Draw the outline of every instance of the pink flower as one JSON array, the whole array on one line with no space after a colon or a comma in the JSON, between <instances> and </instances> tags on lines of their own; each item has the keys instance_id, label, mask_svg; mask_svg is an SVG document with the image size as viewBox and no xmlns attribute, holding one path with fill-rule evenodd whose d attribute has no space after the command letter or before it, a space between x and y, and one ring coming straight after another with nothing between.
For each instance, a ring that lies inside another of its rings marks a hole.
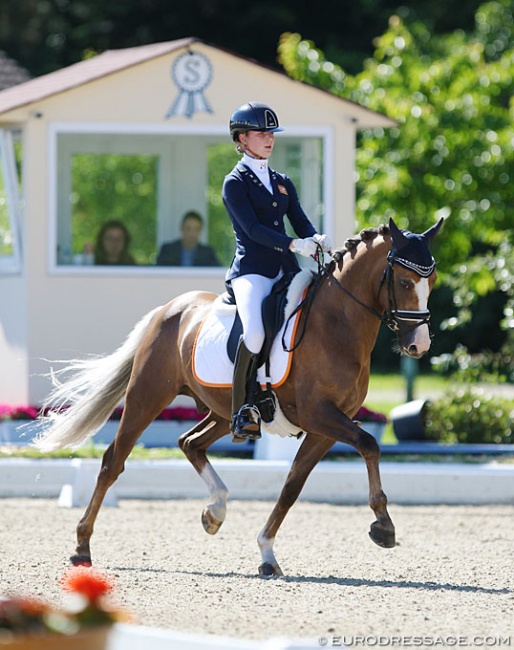
<instances>
[{"instance_id":1,"label":"pink flower","mask_svg":"<svg viewBox=\"0 0 514 650\"><path fill-rule=\"evenodd\" d=\"M0 420L34 420L37 418L39 411L36 407L30 406L13 406L4 404L0 404Z\"/></svg>"}]
</instances>

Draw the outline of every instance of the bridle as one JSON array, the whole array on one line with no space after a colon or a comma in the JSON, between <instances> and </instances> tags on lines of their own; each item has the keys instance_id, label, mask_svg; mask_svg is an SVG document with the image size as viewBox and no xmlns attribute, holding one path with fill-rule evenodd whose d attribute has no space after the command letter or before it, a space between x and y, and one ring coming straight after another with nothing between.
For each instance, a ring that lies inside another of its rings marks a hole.
<instances>
[{"instance_id":1,"label":"bridle","mask_svg":"<svg viewBox=\"0 0 514 650\"><path fill-rule=\"evenodd\" d=\"M354 301L377 318L395 333L402 331L409 332L424 324L428 324L430 337L433 337L430 328L430 310L401 310L397 308L397 304L394 286L394 263L399 264L412 270L420 277L429 277L435 268L435 261L429 266L421 266L399 256L394 249L389 252L387 258L387 265L382 274L377 293L377 300L383 286L386 285L388 307L383 314L363 302L341 284L329 269L331 265L324 265L324 253L322 247L318 244L314 258L318 266L317 274L313 273L314 280L304 299L300 302L290 315L287 320L282 337L282 347L287 353L296 350L304 336L309 313L316 293L323 280L329 277L337 287ZM295 344L289 349L285 341L285 333L288 323L301 309L305 309L306 314L302 329Z\"/></svg>"},{"instance_id":2,"label":"bridle","mask_svg":"<svg viewBox=\"0 0 514 650\"><path fill-rule=\"evenodd\" d=\"M330 277L338 288L382 322L391 330L396 333L402 330L407 332L426 324L430 327L430 310L404 310L398 309L394 285L394 264L399 264L413 271L420 277L429 277L435 268L435 261L429 266L421 266L399 256L394 249L387 254L387 265L383 272L377 293L377 300L384 285L387 291L387 308L383 314L363 302L341 284L334 275L325 268L322 273Z\"/></svg>"},{"instance_id":3,"label":"bridle","mask_svg":"<svg viewBox=\"0 0 514 650\"><path fill-rule=\"evenodd\" d=\"M435 260L429 267L422 267L408 260L399 257L394 248L387 256L388 264L382 275L377 296L385 282L387 290L388 307L381 318L385 325L395 333L402 329L407 332L427 323L430 329L430 312L428 309L424 310L402 310L397 308L396 296L394 286L394 264L396 263L412 270L420 277L429 277L435 268Z\"/></svg>"}]
</instances>

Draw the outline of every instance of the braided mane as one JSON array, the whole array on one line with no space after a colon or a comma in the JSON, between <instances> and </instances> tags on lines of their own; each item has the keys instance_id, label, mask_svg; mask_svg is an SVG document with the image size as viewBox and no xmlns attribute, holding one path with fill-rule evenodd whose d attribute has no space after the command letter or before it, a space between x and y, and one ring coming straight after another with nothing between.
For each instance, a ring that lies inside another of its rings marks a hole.
<instances>
[{"instance_id":1,"label":"braided mane","mask_svg":"<svg viewBox=\"0 0 514 650\"><path fill-rule=\"evenodd\" d=\"M336 263L340 261L346 252L350 251L356 248L358 244L364 241L369 241L374 239L379 235L385 236L390 234L389 226L382 224L375 228L367 228L362 230L356 235L347 239L344 243L342 248L332 252L332 258Z\"/></svg>"}]
</instances>

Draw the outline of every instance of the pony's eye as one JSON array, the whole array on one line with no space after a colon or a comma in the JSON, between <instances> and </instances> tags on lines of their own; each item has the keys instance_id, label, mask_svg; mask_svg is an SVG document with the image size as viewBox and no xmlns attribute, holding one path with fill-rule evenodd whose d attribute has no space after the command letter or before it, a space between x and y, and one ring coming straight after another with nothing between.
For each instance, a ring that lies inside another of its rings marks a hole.
<instances>
[{"instance_id":1,"label":"pony's eye","mask_svg":"<svg viewBox=\"0 0 514 650\"><path fill-rule=\"evenodd\" d=\"M405 279L400 279L400 281L399 282L401 287L405 289L408 289L412 288L413 284L411 280Z\"/></svg>"}]
</instances>

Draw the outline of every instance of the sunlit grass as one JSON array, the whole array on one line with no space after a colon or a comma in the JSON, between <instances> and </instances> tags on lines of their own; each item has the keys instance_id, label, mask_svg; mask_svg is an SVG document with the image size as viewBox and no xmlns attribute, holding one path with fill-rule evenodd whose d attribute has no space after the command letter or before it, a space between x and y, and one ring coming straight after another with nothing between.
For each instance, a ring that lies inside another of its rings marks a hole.
<instances>
[{"instance_id":1,"label":"sunlit grass","mask_svg":"<svg viewBox=\"0 0 514 650\"><path fill-rule=\"evenodd\" d=\"M371 373L368 395L364 403L369 409L383 413L389 418L393 408L408 401L407 390L407 382L404 376L400 374L383 374ZM413 380L412 393L412 399L426 399L435 398L444 393L448 388L450 383L448 379L434 374L419 375ZM382 440L382 444L393 444L397 442L391 421L386 426Z\"/></svg>"}]
</instances>

